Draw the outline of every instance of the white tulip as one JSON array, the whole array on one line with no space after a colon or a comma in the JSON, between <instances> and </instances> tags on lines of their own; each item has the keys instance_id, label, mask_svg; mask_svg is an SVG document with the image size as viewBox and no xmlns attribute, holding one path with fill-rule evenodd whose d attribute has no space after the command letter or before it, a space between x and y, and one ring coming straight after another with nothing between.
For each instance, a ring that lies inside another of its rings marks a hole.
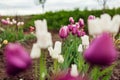
<instances>
[{"instance_id":1,"label":"white tulip","mask_svg":"<svg viewBox=\"0 0 120 80\"><path fill-rule=\"evenodd\" d=\"M109 32L111 28L112 24L111 20L111 16L108 14L102 14L101 17L100 22L100 26L103 34L103 32Z\"/></svg>"},{"instance_id":2,"label":"white tulip","mask_svg":"<svg viewBox=\"0 0 120 80\"><path fill-rule=\"evenodd\" d=\"M83 52L83 48L81 43L78 48L78 52Z\"/></svg>"},{"instance_id":3,"label":"white tulip","mask_svg":"<svg viewBox=\"0 0 120 80\"><path fill-rule=\"evenodd\" d=\"M120 15L115 15L112 20L113 25L111 27L111 32L112 34L113 32L114 36L118 33L120 26Z\"/></svg>"},{"instance_id":4,"label":"white tulip","mask_svg":"<svg viewBox=\"0 0 120 80\"><path fill-rule=\"evenodd\" d=\"M50 47L48 49L49 52L51 57L54 59L57 59L59 63L63 63L64 61L64 59L62 55L61 56L61 51L62 43L60 41L56 41L55 44L54 48Z\"/></svg>"},{"instance_id":5,"label":"white tulip","mask_svg":"<svg viewBox=\"0 0 120 80\"><path fill-rule=\"evenodd\" d=\"M111 17L109 14L102 14L100 18L97 18L93 20L88 20L88 26L89 34L94 36L97 35L102 34L100 33L108 32L114 35L116 35L118 33L120 26L120 15L115 15L112 20Z\"/></svg>"},{"instance_id":6,"label":"white tulip","mask_svg":"<svg viewBox=\"0 0 120 80\"><path fill-rule=\"evenodd\" d=\"M64 61L64 59L62 55L59 55L58 57L58 61L59 63L63 63Z\"/></svg>"},{"instance_id":7,"label":"white tulip","mask_svg":"<svg viewBox=\"0 0 120 80\"><path fill-rule=\"evenodd\" d=\"M62 44L60 41L57 41L55 42L54 51L58 53L58 56L60 54L62 49L61 50Z\"/></svg>"},{"instance_id":8,"label":"white tulip","mask_svg":"<svg viewBox=\"0 0 120 80\"><path fill-rule=\"evenodd\" d=\"M39 32L39 33L36 34L37 40L38 45L39 43L40 48L49 48L47 47L52 46L52 38L51 33L48 32L44 33Z\"/></svg>"},{"instance_id":9,"label":"white tulip","mask_svg":"<svg viewBox=\"0 0 120 80\"><path fill-rule=\"evenodd\" d=\"M51 57L55 59L58 59L58 57L61 53L61 49L62 43L60 41L56 41L55 44L54 48L50 47L48 49L49 52Z\"/></svg>"},{"instance_id":10,"label":"white tulip","mask_svg":"<svg viewBox=\"0 0 120 80\"><path fill-rule=\"evenodd\" d=\"M101 32L100 19L99 18L95 18L97 19L88 20L88 30L90 35L97 35L101 33L102 31Z\"/></svg>"},{"instance_id":11,"label":"white tulip","mask_svg":"<svg viewBox=\"0 0 120 80\"><path fill-rule=\"evenodd\" d=\"M76 64L72 64L70 74L72 75L70 76L77 77L79 74L77 69L77 65Z\"/></svg>"},{"instance_id":12,"label":"white tulip","mask_svg":"<svg viewBox=\"0 0 120 80\"><path fill-rule=\"evenodd\" d=\"M34 43L32 48L30 56L32 59L39 58L41 54L41 50L38 44L36 43Z\"/></svg>"},{"instance_id":13,"label":"white tulip","mask_svg":"<svg viewBox=\"0 0 120 80\"><path fill-rule=\"evenodd\" d=\"M37 20L33 23L35 23L36 30L36 34L40 32L42 33L43 32L48 32L47 27L47 22L44 18L43 22L42 20Z\"/></svg>"},{"instance_id":14,"label":"white tulip","mask_svg":"<svg viewBox=\"0 0 120 80\"><path fill-rule=\"evenodd\" d=\"M59 54L58 56L57 52L56 54L52 47L49 47L48 49L50 56L54 59L58 59Z\"/></svg>"},{"instance_id":15,"label":"white tulip","mask_svg":"<svg viewBox=\"0 0 120 80\"><path fill-rule=\"evenodd\" d=\"M81 37L82 41L82 45L87 46L89 45L89 36L85 35Z\"/></svg>"}]
</instances>

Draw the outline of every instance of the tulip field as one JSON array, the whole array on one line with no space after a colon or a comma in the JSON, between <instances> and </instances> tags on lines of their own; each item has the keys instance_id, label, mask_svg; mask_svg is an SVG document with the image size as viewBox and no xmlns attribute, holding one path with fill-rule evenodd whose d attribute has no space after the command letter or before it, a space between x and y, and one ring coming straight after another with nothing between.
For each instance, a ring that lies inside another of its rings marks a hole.
<instances>
[{"instance_id":1,"label":"tulip field","mask_svg":"<svg viewBox=\"0 0 120 80\"><path fill-rule=\"evenodd\" d=\"M5 17L6 18L1 18L0 29L0 80L120 80L120 31L119 33L120 25L120 14L112 16L106 13L105 13L103 14L102 14L98 17L94 15L89 15L86 22L84 18L78 17L80 18L76 21L71 15L68 19L68 23L69 22L66 26L66 24L59 25L60 29L58 30L49 30L48 27L48 22L46 19L40 20L42 19L36 20L34 22L34 26L32 25L26 29L24 29L25 22L21 20L17 20L13 18ZM84 29L87 27L87 31Z\"/></svg>"}]
</instances>

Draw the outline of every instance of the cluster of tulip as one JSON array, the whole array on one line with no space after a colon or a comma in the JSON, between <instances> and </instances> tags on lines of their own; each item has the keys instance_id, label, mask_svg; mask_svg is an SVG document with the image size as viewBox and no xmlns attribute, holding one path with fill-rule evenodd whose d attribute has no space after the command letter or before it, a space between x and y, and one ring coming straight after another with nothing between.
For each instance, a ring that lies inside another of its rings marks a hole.
<instances>
[{"instance_id":1,"label":"cluster of tulip","mask_svg":"<svg viewBox=\"0 0 120 80\"><path fill-rule=\"evenodd\" d=\"M60 31L59 31L59 35L61 38L65 38L68 37L69 34L71 32L73 35L77 35L78 37L80 37L86 34L84 31L84 29L83 29L85 25L84 25L84 20L81 17L78 22L76 22L76 23L74 21L73 17L71 17L69 19L70 24L68 24L68 26L64 26L60 29ZM75 23L75 24L74 24Z\"/></svg>"},{"instance_id":2,"label":"cluster of tulip","mask_svg":"<svg viewBox=\"0 0 120 80\"><path fill-rule=\"evenodd\" d=\"M49 52L49 55L54 59L54 63L52 67L53 76L51 80L99 80L99 77L103 77L108 76L107 72L110 73L111 69L106 71L105 72L103 68L102 67L103 66L107 68L114 62L117 56L116 50L114 44L113 39L111 36L111 32L114 36L117 32L120 24L119 23L120 19L119 15L114 16L112 22L109 15L108 14L105 14L101 15L101 18L95 18L95 16L90 15L88 18L88 24L89 34L93 36L92 42L91 40L90 42L89 38L84 31L84 21L83 19L79 19L79 21L75 24L74 25L74 20L71 16L69 19L70 23L68 26L64 26L60 29L59 34L59 35L65 42L56 41L53 49L52 45L53 46L52 40L51 33L48 32L47 28L47 24L46 20L40 21L42 20L39 20L35 21L35 24L36 30L35 34L37 38L37 42L33 44L33 45L30 56L29 55L28 53L20 44L16 43L10 43L6 46L5 51L7 75L15 75L31 66L32 60L40 57L40 68L39 66L40 72L39 71L40 76L40 80L45 80L45 76L47 75L47 70L45 62L45 56L46 54L41 53L41 50L47 48ZM90 76L86 76L86 73L91 71L92 76L88 74ZM95 71L93 68L93 71L89 70L89 69L95 67L95 69ZM111 26L114 26L114 29L110 30ZM71 34L72 38L67 36ZM100 67L96 69L96 65ZM67 37L71 39L66 39ZM101 73L101 68L103 72ZM68 69L66 70L64 72L64 69ZM98 75L98 73L101 74L101 75ZM94 76L95 74L95 78L93 78ZM106 79L104 80L108 80L110 79ZM59 71L62 70L61 72Z\"/></svg>"},{"instance_id":3,"label":"cluster of tulip","mask_svg":"<svg viewBox=\"0 0 120 80\"><path fill-rule=\"evenodd\" d=\"M24 24L24 22L19 22L14 19L10 20L10 18L5 18L7 19L1 19L1 23L4 25L12 25L23 26Z\"/></svg>"}]
</instances>

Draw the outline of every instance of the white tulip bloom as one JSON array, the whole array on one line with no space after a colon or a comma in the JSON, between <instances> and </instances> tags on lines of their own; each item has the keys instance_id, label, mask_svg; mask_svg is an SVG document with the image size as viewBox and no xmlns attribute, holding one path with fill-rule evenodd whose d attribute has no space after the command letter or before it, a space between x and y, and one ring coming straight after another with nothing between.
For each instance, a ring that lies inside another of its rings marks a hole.
<instances>
[{"instance_id":1,"label":"white tulip bloom","mask_svg":"<svg viewBox=\"0 0 120 80\"><path fill-rule=\"evenodd\" d=\"M112 20L111 17L109 14L102 14L100 18L97 18L93 20L88 20L88 26L89 34L95 36L93 35L98 35L105 32L108 32L114 35L116 35L118 33L120 26L120 15L115 15Z\"/></svg>"},{"instance_id":2,"label":"white tulip bloom","mask_svg":"<svg viewBox=\"0 0 120 80\"><path fill-rule=\"evenodd\" d=\"M85 35L81 37L82 41L82 45L87 46L89 45L89 36Z\"/></svg>"},{"instance_id":3,"label":"white tulip bloom","mask_svg":"<svg viewBox=\"0 0 120 80\"><path fill-rule=\"evenodd\" d=\"M40 33L36 34L37 39L37 43L38 43L40 48L49 48L47 47L52 46L52 38L51 33L47 32L46 33L42 32L44 33L38 32Z\"/></svg>"},{"instance_id":4,"label":"white tulip bloom","mask_svg":"<svg viewBox=\"0 0 120 80\"><path fill-rule=\"evenodd\" d=\"M62 55L61 56L61 51L62 43L60 41L56 41L55 44L54 48L50 47L48 49L49 52L51 57L54 59L57 59L59 63L63 63L64 61L64 59Z\"/></svg>"},{"instance_id":5,"label":"white tulip bloom","mask_svg":"<svg viewBox=\"0 0 120 80\"><path fill-rule=\"evenodd\" d=\"M76 64L72 64L70 74L72 75L70 76L77 77L79 74L77 69L77 65Z\"/></svg>"},{"instance_id":6,"label":"white tulip bloom","mask_svg":"<svg viewBox=\"0 0 120 80\"><path fill-rule=\"evenodd\" d=\"M83 52L83 48L81 43L78 48L78 52Z\"/></svg>"},{"instance_id":7,"label":"white tulip bloom","mask_svg":"<svg viewBox=\"0 0 120 80\"><path fill-rule=\"evenodd\" d=\"M37 20L33 23L35 23L36 31L36 35L37 33L48 32L47 27L47 22L44 18L44 20Z\"/></svg>"},{"instance_id":8,"label":"white tulip bloom","mask_svg":"<svg viewBox=\"0 0 120 80\"><path fill-rule=\"evenodd\" d=\"M99 21L100 23L100 19L99 18L95 18L97 19L88 20L88 26L89 34L92 35L97 35L101 33L102 32L100 28L101 28Z\"/></svg>"},{"instance_id":9,"label":"white tulip bloom","mask_svg":"<svg viewBox=\"0 0 120 80\"><path fill-rule=\"evenodd\" d=\"M63 63L64 61L64 59L62 55L59 55L58 57L58 61L59 63Z\"/></svg>"},{"instance_id":10,"label":"white tulip bloom","mask_svg":"<svg viewBox=\"0 0 120 80\"><path fill-rule=\"evenodd\" d=\"M55 44L54 48L50 47L48 49L49 52L51 57L55 59L58 59L58 57L61 53L61 49L62 43L60 41L56 41Z\"/></svg>"},{"instance_id":11,"label":"white tulip bloom","mask_svg":"<svg viewBox=\"0 0 120 80\"><path fill-rule=\"evenodd\" d=\"M114 36L118 33L120 26L120 15L117 15L113 16L112 22L113 24L111 27L111 33L115 34L114 35Z\"/></svg>"},{"instance_id":12,"label":"white tulip bloom","mask_svg":"<svg viewBox=\"0 0 120 80\"><path fill-rule=\"evenodd\" d=\"M34 43L32 48L30 56L32 59L39 58L41 54L41 50L38 44L36 43Z\"/></svg>"}]
</instances>

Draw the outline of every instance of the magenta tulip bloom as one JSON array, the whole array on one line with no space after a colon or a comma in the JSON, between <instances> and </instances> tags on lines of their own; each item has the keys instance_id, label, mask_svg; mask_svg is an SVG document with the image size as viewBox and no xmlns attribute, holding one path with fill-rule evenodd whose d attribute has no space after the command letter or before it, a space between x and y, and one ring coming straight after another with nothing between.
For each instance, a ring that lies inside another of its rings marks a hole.
<instances>
[{"instance_id":1,"label":"magenta tulip bloom","mask_svg":"<svg viewBox=\"0 0 120 80\"><path fill-rule=\"evenodd\" d=\"M112 62L116 59L117 55L113 42L112 37L107 33L103 33L103 34L97 37L95 38L97 39L94 39L87 50L85 51L84 56L85 60L92 64L96 65L100 65L104 66L112 64Z\"/></svg>"},{"instance_id":2,"label":"magenta tulip bloom","mask_svg":"<svg viewBox=\"0 0 120 80\"><path fill-rule=\"evenodd\" d=\"M94 20L95 18L95 16L94 15L90 15L88 18L88 20Z\"/></svg>"},{"instance_id":3,"label":"magenta tulip bloom","mask_svg":"<svg viewBox=\"0 0 120 80\"><path fill-rule=\"evenodd\" d=\"M89 80L87 78L83 77L82 77L79 75L75 77L71 76L70 71L71 70L67 70L59 73L55 76L54 77L52 80Z\"/></svg>"},{"instance_id":4,"label":"magenta tulip bloom","mask_svg":"<svg viewBox=\"0 0 120 80\"><path fill-rule=\"evenodd\" d=\"M71 24L74 24L74 20L72 16L71 18L70 16L69 21Z\"/></svg>"},{"instance_id":5,"label":"magenta tulip bloom","mask_svg":"<svg viewBox=\"0 0 120 80\"><path fill-rule=\"evenodd\" d=\"M77 34L77 30L78 30L76 26L75 25L72 29L72 34L75 35Z\"/></svg>"},{"instance_id":6,"label":"magenta tulip bloom","mask_svg":"<svg viewBox=\"0 0 120 80\"><path fill-rule=\"evenodd\" d=\"M84 21L81 17L79 20L79 25L80 27L84 27Z\"/></svg>"},{"instance_id":7,"label":"magenta tulip bloom","mask_svg":"<svg viewBox=\"0 0 120 80\"><path fill-rule=\"evenodd\" d=\"M5 50L5 54L6 64L6 70L8 75L12 75L13 76L25 70L31 66L31 59L27 51L20 45L16 43L14 44L15 43L10 43L6 46Z\"/></svg>"},{"instance_id":8,"label":"magenta tulip bloom","mask_svg":"<svg viewBox=\"0 0 120 80\"><path fill-rule=\"evenodd\" d=\"M63 26L59 31L59 36L64 39L65 37L66 39L69 34L69 30L67 26Z\"/></svg>"},{"instance_id":9,"label":"magenta tulip bloom","mask_svg":"<svg viewBox=\"0 0 120 80\"><path fill-rule=\"evenodd\" d=\"M72 31L73 25L68 25L69 32L70 31Z\"/></svg>"}]
</instances>

